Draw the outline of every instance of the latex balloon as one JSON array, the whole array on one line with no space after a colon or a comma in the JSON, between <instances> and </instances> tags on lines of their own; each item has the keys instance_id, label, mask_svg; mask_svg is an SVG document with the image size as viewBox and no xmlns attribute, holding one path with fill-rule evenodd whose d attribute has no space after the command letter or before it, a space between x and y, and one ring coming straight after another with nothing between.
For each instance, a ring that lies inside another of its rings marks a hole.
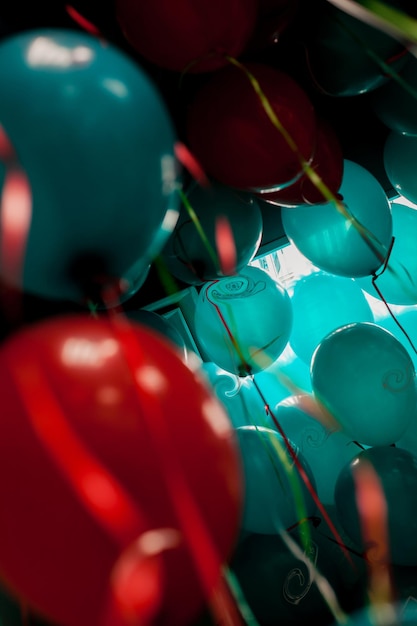
<instances>
[{"instance_id":1,"label":"latex balloon","mask_svg":"<svg viewBox=\"0 0 417 626\"><path fill-rule=\"evenodd\" d=\"M417 185L414 174L414 164L417 157L417 137L404 135L392 131L388 136L385 142L383 155L385 170L389 180L398 193L405 198L413 203L417 203Z\"/></svg>"},{"instance_id":2,"label":"latex balloon","mask_svg":"<svg viewBox=\"0 0 417 626\"><path fill-rule=\"evenodd\" d=\"M185 283L197 285L222 277L227 273L237 273L250 263L259 248L262 236L262 213L258 202L255 196L213 182L208 189L197 185L187 192L187 199L194 214L192 219L187 209L182 208L179 219L163 250L163 256L170 272ZM220 229L222 219L229 233L222 237ZM230 269L224 266L222 260L231 258Z\"/></svg>"},{"instance_id":3,"label":"latex balloon","mask_svg":"<svg viewBox=\"0 0 417 626\"><path fill-rule=\"evenodd\" d=\"M214 0L208 3L203 0L195 1L183 0L173 3L168 0L157 0L150 5L130 0L116 0L116 14L124 36L137 52L153 63L167 69L177 71L202 72L215 70L227 64L226 54L236 58L243 52L253 32L257 15L257 2L253 0Z\"/></svg>"},{"instance_id":4,"label":"latex balloon","mask_svg":"<svg viewBox=\"0 0 417 626\"><path fill-rule=\"evenodd\" d=\"M368 559L402 565L417 565L417 530L416 501L412 496L417 486L417 459L407 451L388 446L379 446L363 451L342 470L336 483L335 498L340 523L357 544L368 551ZM376 526L365 522L370 513L360 502L365 501L368 476L369 471L378 483L386 513L380 513L382 524L386 514L386 543ZM358 496L362 491L364 496Z\"/></svg>"},{"instance_id":5,"label":"latex balloon","mask_svg":"<svg viewBox=\"0 0 417 626\"><path fill-rule=\"evenodd\" d=\"M235 430L242 458L244 477L244 505L242 521L242 527L251 532L258 533L275 534L282 529L290 528L301 520L316 513L316 506L309 488L316 490L315 481L310 468L298 448L289 442L292 449L297 458L298 465L294 460L283 437L276 430L255 426L242 426ZM305 483L298 467L302 467L309 480L309 485Z\"/></svg>"},{"instance_id":6,"label":"latex balloon","mask_svg":"<svg viewBox=\"0 0 417 626\"><path fill-rule=\"evenodd\" d=\"M338 138L334 130L326 120L318 119L317 142L312 161L311 167L332 194L336 196L342 183L344 162L342 149ZM302 205L322 204L327 201L324 195L312 182L307 174L303 174L296 182L278 191L262 194L262 199L273 204L288 207L296 207Z\"/></svg>"},{"instance_id":7,"label":"latex balloon","mask_svg":"<svg viewBox=\"0 0 417 626\"><path fill-rule=\"evenodd\" d=\"M187 349L185 341L183 337L173 323L167 318L153 311L142 309L136 310L129 310L124 313L130 320L139 323L152 329L159 333L177 349L181 355L181 358L186 361L187 357Z\"/></svg>"},{"instance_id":8,"label":"latex balloon","mask_svg":"<svg viewBox=\"0 0 417 626\"><path fill-rule=\"evenodd\" d=\"M242 189L273 188L279 189L292 183L303 173L300 159L268 116L247 72L254 76L273 111L305 160L310 162L314 153L317 134L316 116L313 106L305 92L291 76L266 64L248 63L244 68L231 66L214 73L200 88L188 108L186 123L186 132L190 149L200 162L206 173L223 184Z\"/></svg>"},{"instance_id":9,"label":"latex balloon","mask_svg":"<svg viewBox=\"0 0 417 626\"><path fill-rule=\"evenodd\" d=\"M194 322L197 340L209 359L227 371L242 376L257 372L271 365L283 351L289 339L292 321L292 312L290 299L286 290L266 272L253 266L248 266L235 276L221 279L205 284L199 294L196 305Z\"/></svg>"},{"instance_id":10,"label":"latex balloon","mask_svg":"<svg viewBox=\"0 0 417 626\"><path fill-rule=\"evenodd\" d=\"M314 353L311 366L312 387L317 398L342 426L344 430L352 439L371 446L388 445L397 441L417 414L417 392L415 382L415 370L410 355L404 347L392 334L375 324L358 322L347 325L332 332L323 339Z\"/></svg>"},{"instance_id":11,"label":"latex balloon","mask_svg":"<svg viewBox=\"0 0 417 626\"><path fill-rule=\"evenodd\" d=\"M386 69L387 65L393 72L399 71L407 59L406 48L394 38L327 2L323 2L315 15L317 27L309 31L310 35L307 39L307 63L313 83L319 91L329 96L349 97L370 92L389 81L389 74Z\"/></svg>"},{"instance_id":12,"label":"latex balloon","mask_svg":"<svg viewBox=\"0 0 417 626\"><path fill-rule=\"evenodd\" d=\"M116 587L116 601L124 602L133 574L137 603L153 589L157 592L152 614L131 613L130 618L166 624L187 624L206 604L201 575L204 561L205 584L210 588L218 582L220 562L228 558L234 542L241 513L242 487L240 458L227 415L204 382L185 365L170 344L144 326L123 320L79 315L52 318L26 328L4 342L0 354L0 393L2 400L3 449L0 462L0 493L4 507L0 522L0 569L10 584L28 604L53 621L70 626L126 624L104 615L112 582ZM202 520L196 545L194 522L184 523L185 507L191 507ZM161 580L150 567L142 572L140 556L162 563ZM177 493L178 480L186 501ZM210 541L204 542L205 531Z\"/></svg>"},{"instance_id":13,"label":"latex balloon","mask_svg":"<svg viewBox=\"0 0 417 626\"><path fill-rule=\"evenodd\" d=\"M380 273L375 283L387 303L402 305L412 305L417 304L417 261L415 257L415 243L417 235L417 210L393 201L391 207L393 222L393 231L394 243L384 271ZM380 295L372 282L372 277L365 277L358 280L359 286L373 296L380 299Z\"/></svg>"},{"instance_id":14,"label":"latex balloon","mask_svg":"<svg viewBox=\"0 0 417 626\"><path fill-rule=\"evenodd\" d=\"M81 32L56 29L22 32L4 40L0 46L0 121L18 156L21 165L29 180L32 197L32 214L21 222L19 235L22 241L26 240L22 288L45 298L69 300L96 300L104 283L119 280L141 261L142 273L160 250L175 225L179 210L178 191L179 178L174 154L175 132L165 105L156 87L136 63L111 44ZM6 223L3 228L6 238L8 232ZM30 99L21 96L30 93Z\"/></svg>"},{"instance_id":15,"label":"latex balloon","mask_svg":"<svg viewBox=\"0 0 417 626\"><path fill-rule=\"evenodd\" d=\"M290 339L290 344L295 353L309 365L314 352L321 341L327 334L339 327L352 322L374 322L374 316L363 292L353 279L346 278L320 272L315 272L298 280L295 284L291 298L293 313L293 324Z\"/></svg>"},{"instance_id":16,"label":"latex balloon","mask_svg":"<svg viewBox=\"0 0 417 626\"><path fill-rule=\"evenodd\" d=\"M318 496L324 505L334 504L334 490L337 477L344 465L357 455L361 448L342 432L327 428L317 419L302 409L302 404L298 401L302 396L293 396L282 401L274 408L273 413L285 434L297 447L310 467L315 480ZM272 429L276 428L273 420L269 416L268 427Z\"/></svg>"},{"instance_id":17,"label":"latex balloon","mask_svg":"<svg viewBox=\"0 0 417 626\"><path fill-rule=\"evenodd\" d=\"M352 573L353 567L343 555L340 559L341 549L337 547L339 554L337 559L331 544L311 525L309 529L311 540L307 549L300 545L300 538L297 530L290 532L290 538L297 544L299 552L294 554L279 535L250 535L238 548L232 558L231 567L238 581L246 600L259 623L268 626L274 626L278 624L293 625L304 623L323 624L331 623L332 616L324 598L314 580L314 568L318 569L332 587L341 603L352 608L354 586L351 581L348 585L346 572Z\"/></svg>"},{"instance_id":18,"label":"latex balloon","mask_svg":"<svg viewBox=\"0 0 417 626\"><path fill-rule=\"evenodd\" d=\"M378 117L391 131L409 136L417 136L417 116L415 108L417 89L417 60L413 54L409 54L406 62L399 74L401 81L393 79L377 90L373 92L371 102L373 109Z\"/></svg>"},{"instance_id":19,"label":"latex balloon","mask_svg":"<svg viewBox=\"0 0 417 626\"><path fill-rule=\"evenodd\" d=\"M370 275L379 269L388 252L392 236L392 218L390 205L382 185L370 172L360 165L349 160L345 160L342 184L340 188L341 201L344 207L341 211L334 202L329 202L313 207L299 207L295 210L287 208L282 209L282 220L285 232L291 243L318 268L330 273L351 278Z\"/></svg>"}]
</instances>

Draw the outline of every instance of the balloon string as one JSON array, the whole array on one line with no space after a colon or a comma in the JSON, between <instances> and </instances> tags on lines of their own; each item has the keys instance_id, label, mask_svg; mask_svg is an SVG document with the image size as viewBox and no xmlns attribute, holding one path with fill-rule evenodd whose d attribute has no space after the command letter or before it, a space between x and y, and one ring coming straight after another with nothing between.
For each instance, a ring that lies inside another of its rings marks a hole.
<instances>
[{"instance_id":1,"label":"balloon string","mask_svg":"<svg viewBox=\"0 0 417 626\"><path fill-rule=\"evenodd\" d=\"M77 24L79 26L88 33L101 39L103 38L103 36L99 29L92 22L88 20L78 12L75 8L70 5L66 5L65 9L68 14Z\"/></svg>"},{"instance_id":2,"label":"balloon string","mask_svg":"<svg viewBox=\"0 0 417 626\"><path fill-rule=\"evenodd\" d=\"M255 76L247 69L245 65L233 57L226 55L227 60L243 72L250 82L266 114L274 127L278 130L290 149L296 156L302 169L312 183L321 193L328 202L332 202L336 208L354 227L365 242L366 242L380 262L383 263L386 253L383 245L368 228L367 228L353 215L345 204L341 201L339 197L334 195L327 185L301 153L294 139L281 122Z\"/></svg>"},{"instance_id":3,"label":"balloon string","mask_svg":"<svg viewBox=\"0 0 417 626\"><path fill-rule=\"evenodd\" d=\"M171 501L181 529L186 539L206 596L212 607L215 615L224 626L241 626L243 621L227 583L221 576L214 594L212 584L213 579L220 574L222 564L221 559L201 513L192 495L182 466L168 433L158 394L143 383L138 375L143 362L143 355L140 345L128 319L122 315L115 315L111 309L108 315L134 380L138 398L155 453L158 459Z\"/></svg>"},{"instance_id":4,"label":"balloon string","mask_svg":"<svg viewBox=\"0 0 417 626\"><path fill-rule=\"evenodd\" d=\"M402 332L408 341L413 351L417 354L417 350L411 338L394 314L388 303L376 283L377 279L387 270L389 261L395 241L395 237L392 237L390 248L382 269L378 274L375 271L372 275L372 282L373 286L380 298L384 304L388 312L398 327Z\"/></svg>"},{"instance_id":5,"label":"balloon string","mask_svg":"<svg viewBox=\"0 0 417 626\"><path fill-rule=\"evenodd\" d=\"M305 470L301 464L285 433L269 405L254 376L251 376L254 386L258 393L268 413L272 419L276 428L284 440L288 451L308 490L316 505L326 522L336 539L343 545L343 542L341 537L320 500ZM353 563L347 551L344 552L347 559L353 566Z\"/></svg>"},{"instance_id":6,"label":"balloon string","mask_svg":"<svg viewBox=\"0 0 417 626\"><path fill-rule=\"evenodd\" d=\"M188 214L194 225L200 238L216 268L219 268L219 261L217 256L208 239L208 238L203 229L197 215L183 190L179 188L178 192L181 198L182 202L188 213Z\"/></svg>"}]
</instances>

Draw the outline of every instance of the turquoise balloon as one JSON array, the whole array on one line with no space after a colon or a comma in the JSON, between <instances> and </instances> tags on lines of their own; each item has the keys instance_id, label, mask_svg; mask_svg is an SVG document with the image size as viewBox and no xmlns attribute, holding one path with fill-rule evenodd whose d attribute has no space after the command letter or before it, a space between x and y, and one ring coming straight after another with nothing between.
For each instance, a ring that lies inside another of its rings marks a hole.
<instances>
[{"instance_id":1,"label":"turquoise balloon","mask_svg":"<svg viewBox=\"0 0 417 626\"><path fill-rule=\"evenodd\" d=\"M282 220L284 229L288 238L306 258L319 268L329 273L352 278L371 275L380 267L388 252L392 236L392 220L390 204L382 186L370 172L360 165L349 160L345 160L343 177L340 192L344 203L357 222L338 211L335 203L330 202L312 207L282 208ZM361 231L361 227L365 229L367 240ZM372 241L376 249L368 244Z\"/></svg>"},{"instance_id":2,"label":"turquoise balloon","mask_svg":"<svg viewBox=\"0 0 417 626\"><path fill-rule=\"evenodd\" d=\"M396 202L391 204L393 223L393 230L394 242L386 268L377 278L376 285L384 298L389 304L408 305L417 304L417 258L415 253L417 237L417 210ZM358 279L358 285L376 298L381 299L372 282L372 277Z\"/></svg>"},{"instance_id":3,"label":"turquoise balloon","mask_svg":"<svg viewBox=\"0 0 417 626\"><path fill-rule=\"evenodd\" d=\"M235 274L248 265L255 255L261 242L263 225L261 211L258 200L253 195L212 182L209 187L195 185L186 193L187 200L195 216L193 220L186 208L182 206L179 219L163 250L163 256L170 272L177 278L188 284L198 285L224 276L220 261L222 255L232 257L234 261L232 270ZM220 220L224 220L230 230L231 240L227 236L224 240L216 233Z\"/></svg>"},{"instance_id":4,"label":"turquoise balloon","mask_svg":"<svg viewBox=\"0 0 417 626\"><path fill-rule=\"evenodd\" d=\"M313 525L309 523L310 541L306 547L302 545L297 528L290 533L290 539L297 544L298 552L294 554L279 535L249 535L236 550L231 561L230 566L242 590L244 597L255 617L262 626L292 626L309 624L323 626L332 622L332 615L326 601L315 582L311 568L315 567L331 586L338 598L344 604L348 601L350 607L355 606L353 597L354 585L348 582L348 574L352 578L354 567L350 565L346 558L340 559L341 549L329 541L315 529Z\"/></svg>"},{"instance_id":5,"label":"turquoise balloon","mask_svg":"<svg viewBox=\"0 0 417 626\"><path fill-rule=\"evenodd\" d=\"M293 325L290 338L290 344L295 353L309 365L314 351L323 338L330 332L343 325L353 322L374 322L374 317L369 304L363 292L353 279L317 272L299 279L295 284L291 299L293 311Z\"/></svg>"},{"instance_id":6,"label":"turquoise balloon","mask_svg":"<svg viewBox=\"0 0 417 626\"><path fill-rule=\"evenodd\" d=\"M400 82L394 79L390 81L372 93L371 106L380 120L391 130L397 133L414 136L417 136L417 113L416 109L417 87L417 58L412 54L408 54L404 65L399 73Z\"/></svg>"},{"instance_id":7,"label":"turquoise balloon","mask_svg":"<svg viewBox=\"0 0 417 626\"><path fill-rule=\"evenodd\" d=\"M244 504L242 526L245 530L256 533L275 534L282 528L287 529L298 523L303 518L315 515L316 505L281 435L272 429L252 426L242 426L235 430L243 466ZM290 442L299 462L315 491L316 487L312 472L300 451Z\"/></svg>"},{"instance_id":8,"label":"turquoise balloon","mask_svg":"<svg viewBox=\"0 0 417 626\"><path fill-rule=\"evenodd\" d=\"M415 166L417 158L417 137L400 134L392 131L388 136L385 142L383 154L384 167L388 178L394 188L402 196L413 203L417 203L417 179L415 175Z\"/></svg>"},{"instance_id":9,"label":"turquoise balloon","mask_svg":"<svg viewBox=\"0 0 417 626\"><path fill-rule=\"evenodd\" d=\"M81 32L55 29L24 32L5 38L0 44L0 122L14 147L21 165L29 180L32 194L32 215L25 252L23 278L23 289L47 298L76 300L95 299L103 281L118 280L140 262L143 272L162 247L175 225L179 211L179 173L174 155L175 133L173 124L160 94L148 76L136 62L112 44Z\"/></svg>"},{"instance_id":10,"label":"turquoise balloon","mask_svg":"<svg viewBox=\"0 0 417 626\"><path fill-rule=\"evenodd\" d=\"M317 89L327 96L346 97L358 96L372 91L388 82L390 76L382 64L389 67L393 72L400 71L405 62L403 45L380 29L371 25L328 2L319 3L314 16L314 26L311 30L312 34L307 41L308 68Z\"/></svg>"},{"instance_id":11,"label":"turquoise balloon","mask_svg":"<svg viewBox=\"0 0 417 626\"><path fill-rule=\"evenodd\" d=\"M303 409L303 396L293 396L282 401L274 408L273 413L278 423L289 440L297 447L309 466L314 476L318 495L323 504L330 505L334 503L334 490L337 477L344 465L357 455L360 449L347 435L340 431L336 431L327 427L321 422ZM268 417L268 427L272 429L277 428L272 418Z\"/></svg>"},{"instance_id":12,"label":"turquoise balloon","mask_svg":"<svg viewBox=\"0 0 417 626\"><path fill-rule=\"evenodd\" d=\"M376 446L361 452L340 472L335 489L335 499L339 520L346 532L361 549L367 551L369 560L392 563L398 565L417 566L417 500L415 496L417 489L417 458L405 450L389 446ZM380 534L371 527L367 528L369 536L364 538L360 509L357 503L357 491L365 472L371 468L378 481L385 501L386 519L387 545L383 545Z\"/></svg>"},{"instance_id":13,"label":"turquoise balloon","mask_svg":"<svg viewBox=\"0 0 417 626\"><path fill-rule=\"evenodd\" d=\"M196 306L194 317L196 337L208 360L212 361L223 369L239 376L243 376L260 371L268 367L280 356L288 342L292 321L292 311L290 299L287 291L264 271L252 266L248 266L236 275L207 283L201 289Z\"/></svg>"},{"instance_id":14,"label":"turquoise balloon","mask_svg":"<svg viewBox=\"0 0 417 626\"><path fill-rule=\"evenodd\" d=\"M376 324L359 322L344 326L327 335L319 345L313 356L311 367L312 388L316 397L341 425L346 434L354 440L370 446L389 445L398 441L411 421L417 417L417 404L416 373L410 355L401 343L390 333Z\"/></svg>"}]
</instances>

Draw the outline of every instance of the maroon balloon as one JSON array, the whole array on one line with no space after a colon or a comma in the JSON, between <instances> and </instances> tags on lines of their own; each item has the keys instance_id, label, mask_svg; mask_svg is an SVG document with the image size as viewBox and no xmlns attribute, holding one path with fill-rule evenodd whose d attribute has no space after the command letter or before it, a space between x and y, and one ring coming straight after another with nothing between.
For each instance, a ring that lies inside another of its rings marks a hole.
<instances>
[{"instance_id":1,"label":"maroon balloon","mask_svg":"<svg viewBox=\"0 0 417 626\"><path fill-rule=\"evenodd\" d=\"M235 541L240 515L240 462L227 415L207 387L182 361L178 352L147 327L120 318L118 322L81 315L53 318L28 327L5 341L0 352L1 439L0 472L0 573L7 583L37 612L63 626L125 626L135 623L179 626L190 622L206 604L204 589L216 587L222 562L228 557ZM118 607L130 610L130 619L123 620Z\"/></svg>"},{"instance_id":2,"label":"maroon balloon","mask_svg":"<svg viewBox=\"0 0 417 626\"><path fill-rule=\"evenodd\" d=\"M196 73L214 70L226 65L225 53L236 58L243 52L253 32L257 18L258 0L116 0L116 14L123 33L127 40L137 52L155 65L174 71L186 70Z\"/></svg>"},{"instance_id":3,"label":"maroon balloon","mask_svg":"<svg viewBox=\"0 0 417 626\"><path fill-rule=\"evenodd\" d=\"M331 125L325 119L318 119L317 145L311 165L333 196L337 194L342 182L344 161L342 148L337 135ZM258 194L264 201L281 206L292 207L311 204L322 204L328 201L321 191L311 180L308 175L304 173L294 184L275 192Z\"/></svg>"},{"instance_id":4,"label":"maroon balloon","mask_svg":"<svg viewBox=\"0 0 417 626\"><path fill-rule=\"evenodd\" d=\"M187 111L186 129L189 147L201 164L206 173L225 185L248 190L271 187L280 188L294 182L302 173L300 157L289 145L266 112L261 99L245 71L233 65L213 73L196 94ZM314 108L308 96L293 78L281 71L261 63L252 63L244 66L255 78L273 111L304 159L311 162L315 147L317 135L316 118Z\"/></svg>"}]
</instances>

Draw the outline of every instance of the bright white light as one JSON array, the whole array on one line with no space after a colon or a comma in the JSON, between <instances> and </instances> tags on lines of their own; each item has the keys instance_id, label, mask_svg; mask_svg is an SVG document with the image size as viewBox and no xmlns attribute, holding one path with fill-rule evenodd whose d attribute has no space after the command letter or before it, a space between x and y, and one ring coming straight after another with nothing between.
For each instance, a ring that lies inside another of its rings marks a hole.
<instances>
[{"instance_id":1,"label":"bright white light","mask_svg":"<svg viewBox=\"0 0 417 626\"><path fill-rule=\"evenodd\" d=\"M28 64L33 67L51 67L66 68L77 65L87 65L93 58L94 54L92 49L86 46L77 46L74 48L67 47L59 44L54 40L44 36L39 36L28 47L26 56Z\"/></svg>"},{"instance_id":2,"label":"bright white light","mask_svg":"<svg viewBox=\"0 0 417 626\"><path fill-rule=\"evenodd\" d=\"M67 366L74 367L91 367L98 368L103 366L106 360L114 356L119 350L119 345L117 341L110 338L99 341L94 341L84 338L74 337L66 340L63 345L61 355L62 362Z\"/></svg>"},{"instance_id":3,"label":"bright white light","mask_svg":"<svg viewBox=\"0 0 417 626\"><path fill-rule=\"evenodd\" d=\"M142 366L136 370L135 375L136 380L139 386L155 395L163 393L167 388L167 381L165 377L158 368L150 365Z\"/></svg>"}]
</instances>

